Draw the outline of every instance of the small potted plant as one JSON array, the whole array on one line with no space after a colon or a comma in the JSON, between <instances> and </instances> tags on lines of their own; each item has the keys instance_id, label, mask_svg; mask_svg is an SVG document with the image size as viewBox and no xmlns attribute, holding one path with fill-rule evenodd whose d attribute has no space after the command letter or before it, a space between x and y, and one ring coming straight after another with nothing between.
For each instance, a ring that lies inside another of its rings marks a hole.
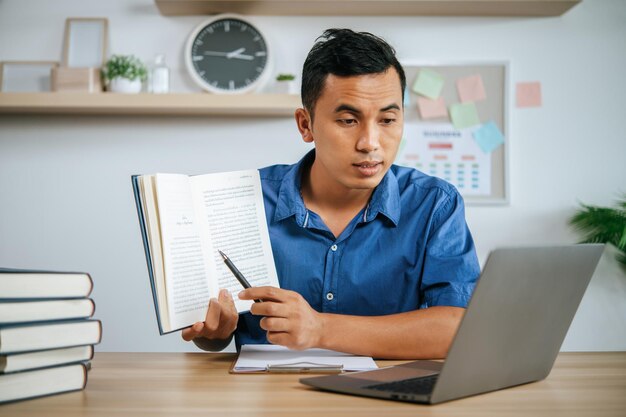
<instances>
[{"instance_id":1,"label":"small potted plant","mask_svg":"<svg viewBox=\"0 0 626 417\"><path fill-rule=\"evenodd\" d=\"M107 86L108 91L122 93L139 93L142 88L142 82L146 80L147 76L147 71L146 67L139 59L132 55L113 55L106 63L102 73L104 81Z\"/></svg>"},{"instance_id":2,"label":"small potted plant","mask_svg":"<svg viewBox=\"0 0 626 417\"><path fill-rule=\"evenodd\" d=\"M577 231L583 234L583 239L581 243L608 243L612 245L616 248L616 258L626 273L626 195L624 195L615 208L609 207L601 207L582 204L576 214L569 219L569 224L573 226Z\"/></svg>"},{"instance_id":3,"label":"small potted plant","mask_svg":"<svg viewBox=\"0 0 626 417\"><path fill-rule=\"evenodd\" d=\"M283 94L298 94L298 90L297 85L295 81L295 75L286 73L279 73L276 78L276 92Z\"/></svg>"}]
</instances>

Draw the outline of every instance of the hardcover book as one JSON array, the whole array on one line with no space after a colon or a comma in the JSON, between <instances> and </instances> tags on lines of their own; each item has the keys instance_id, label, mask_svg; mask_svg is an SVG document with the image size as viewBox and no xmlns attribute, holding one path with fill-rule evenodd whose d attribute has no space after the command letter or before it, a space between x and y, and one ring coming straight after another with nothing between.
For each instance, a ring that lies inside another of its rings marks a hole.
<instances>
[{"instance_id":1,"label":"hardcover book","mask_svg":"<svg viewBox=\"0 0 626 417\"><path fill-rule=\"evenodd\" d=\"M218 250L225 252L253 286L279 286L267 226L259 173L254 170L192 176L173 174L160 174L133 176L132 180L160 333L165 334L204 320L210 297L217 297L219 290L223 288L231 292L238 312L248 311L253 301L238 300L237 293L243 289L232 273L224 264Z\"/></svg>"}]
</instances>

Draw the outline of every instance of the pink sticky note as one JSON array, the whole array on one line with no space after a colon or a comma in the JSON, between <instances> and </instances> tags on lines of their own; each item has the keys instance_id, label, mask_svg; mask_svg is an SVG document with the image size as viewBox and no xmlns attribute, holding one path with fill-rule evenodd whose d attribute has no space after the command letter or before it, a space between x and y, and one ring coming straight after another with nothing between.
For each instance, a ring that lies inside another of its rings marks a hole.
<instances>
[{"instance_id":1,"label":"pink sticky note","mask_svg":"<svg viewBox=\"0 0 626 417\"><path fill-rule=\"evenodd\" d=\"M541 83L539 82L521 82L516 84L516 107L542 107Z\"/></svg>"},{"instance_id":2,"label":"pink sticky note","mask_svg":"<svg viewBox=\"0 0 626 417\"><path fill-rule=\"evenodd\" d=\"M417 102L420 115L422 119L431 119L443 117L447 117L448 115L447 109L443 96L436 99L430 99L423 97L418 97Z\"/></svg>"},{"instance_id":3,"label":"pink sticky note","mask_svg":"<svg viewBox=\"0 0 626 417\"><path fill-rule=\"evenodd\" d=\"M456 83L457 87L458 94L461 102L471 102L481 101L486 99L486 94L482 78L479 74L474 75L458 79Z\"/></svg>"}]
</instances>

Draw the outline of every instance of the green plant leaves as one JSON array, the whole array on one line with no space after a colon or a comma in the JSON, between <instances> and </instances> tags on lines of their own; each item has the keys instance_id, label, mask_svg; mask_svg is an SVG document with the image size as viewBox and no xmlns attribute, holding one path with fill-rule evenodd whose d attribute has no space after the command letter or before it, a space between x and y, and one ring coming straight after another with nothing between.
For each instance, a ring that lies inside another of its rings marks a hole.
<instances>
[{"instance_id":1,"label":"green plant leaves","mask_svg":"<svg viewBox=\"0 0 626 417\"><path fill-rule=\"evenodd\" d=\"M610 243L617 247L619 251L617 259L626 269L626 194L617 204L616 208L601 207L581 204L581 209L573 216L569 220L569 224L573 226L577 231L584 235L581 243Z\"/></svg>"}]
</instances>

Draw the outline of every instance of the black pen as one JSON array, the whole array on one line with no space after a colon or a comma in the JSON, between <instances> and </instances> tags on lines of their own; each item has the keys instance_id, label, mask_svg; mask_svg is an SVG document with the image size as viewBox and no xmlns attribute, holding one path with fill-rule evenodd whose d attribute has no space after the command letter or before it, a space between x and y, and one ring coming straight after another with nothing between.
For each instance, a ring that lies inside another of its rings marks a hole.
<instances>
[{"instance_id":1,"label":"black pen","mask_svg":"<svg viewBox=\"0 0 626 417\"><path fill-rule=\"evenodd\" d=\"M237 268L232 262L228 256L220 250L218 248L218 251L222 257L226 265L235 277L244 288L245 289L251 288L250 284L244 276ZM260 302L260 300L254 300L254 302Z\"/></svg>"}]
</instances>

